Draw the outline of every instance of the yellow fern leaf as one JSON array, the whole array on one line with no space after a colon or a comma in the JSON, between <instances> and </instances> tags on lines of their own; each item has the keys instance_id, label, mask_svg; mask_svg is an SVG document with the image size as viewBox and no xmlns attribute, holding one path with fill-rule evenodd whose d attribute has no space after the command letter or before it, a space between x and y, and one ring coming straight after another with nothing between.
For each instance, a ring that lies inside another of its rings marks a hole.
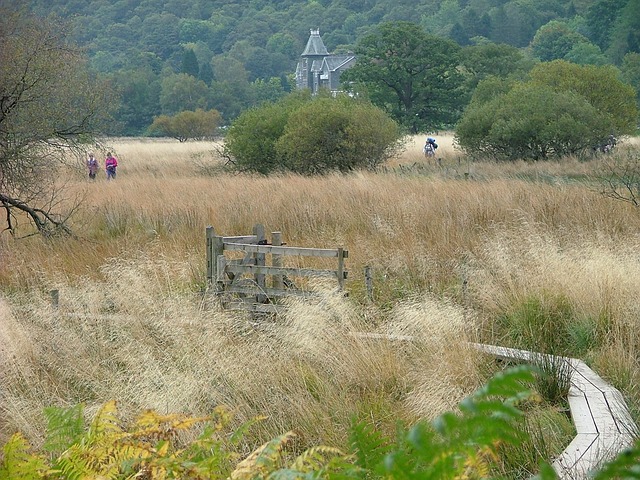
<instances>
[{"instance_id":1,"label":"yellow fern leaf","mask_svg":"<svg viewBox=\"0 0 640 480\"><path fill-rule=\"evenodd\" d=\"M90 427L87 440L90 442L98 437L102 435L115 434L122 433L122 429L118 425L118 420L116 415L117 411L116 402L112 400L103 405L94 418Z\"/></svg>"},{"instance_id":2,"label":"yellow fern leaf","mask_svg":"<svg viewBox=\"0 0 640 480\"><path fill-rule=\"evenodd\" d=\"M490 477L491 467L492 462L498 461L498 457L494 450L491 446L485 446L473 454L467 457L464 463L464 469L462 474L455 477L458 480L478 479Z\"/></svg>"},{"instance_id":3,"label":"yellow fern leaf","mask_svg":"<svg viewBox=\"0 0 640 480\"><path fill-rule=\"evenodd\" d=\"M169 442L163 442L156 452L156 455L163 457L167 456L169 449L170 445Z\"/></svg>"},{"instance_id":4,"label":"yellow fern leaf","mask_svg":"<svg viewBox=\"0 0 640 480\"><path fill-rule=\"evenodd\" d=\"M344 456L343 452L337 448L325 446L317 446L308 449L295 459L290 468L302 472L309 472L319 470L327 464L327 461L333 457Z\"/></svg>"},{"instance_id":5,"label":"yellow fern leaf","mask_svg":"<svg viewBox=\"0 0 640 480\"><path fill-rule=\"evenodd\" d=\"M262 445L237 465L236 469L231 473L231 480L249 480L254 478L258 475L266 475L277 468L278 463L281 459L281 452L284 446L292 440L296 435L295 433L290 431Z\"/></svg>"}]
</instances>

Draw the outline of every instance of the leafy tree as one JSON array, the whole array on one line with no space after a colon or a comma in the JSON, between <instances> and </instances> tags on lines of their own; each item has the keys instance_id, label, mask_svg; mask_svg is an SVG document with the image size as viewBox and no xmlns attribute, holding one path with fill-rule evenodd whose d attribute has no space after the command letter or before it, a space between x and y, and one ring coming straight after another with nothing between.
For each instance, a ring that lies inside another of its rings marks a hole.
<instances>
[{"instance_id":1,"label":"leafy tree","mask_svg":"<svg viewBox=\"0 0 640 480\"><path fill-rule=\"evenodd\" d=\"M296 59L305 47L299 42L289 33L274 33L267 42L266 48L269 52L282 54L291 59Z\"/></svg>"},{"instance_id":2,"label":"leafy tree","mask_svg":"<svg viewBox=\"0 0 640 480\"><path fill-rule=\"evenodd\" d=\"M490 42L484 44L466 47L462 49L460 53L461 63L466 75L470 90L474 89L480 81L490 76L495 76L501 78L505 78L516 75L523 75L529 71L533 66L531 61L526 59L523 53L515 47L503 44L497 44Z\"/></svg>"},{"instance_id":3,"label":"leafy tree","mask_svg":"<svg viewBox=\"0 0 640 480\"><path fill-rule=\"evenodd\" d=\"M108 107L110 100L103 82L89 74L85 61L78 49L68 42L66 26L55 19L47 20L32 17L20 11L13 11L0 8L0 122L0 206L6 211L6 230L16 233L18 219L26 216L39 232L48 235L70 231L66 225L68 214L54 211L59 207L60 197L64 192L57 183L56 173L70 152L84 157L83 144L100 131L108 119Z\"/></svg>"},{"instance_id":4,"label":"leafy tree","mask_svg":"<svg viewBox=\"0 0 640 480\"><path fill-rule=\"evenodd\" d=\"M178 41L179 37L179 20L177 16L166 13L157 13L146 16L142 23L140 32L141 40L146 47L146 50L153 52L163 59L168 59L172 53L180 50Z\"/></svg>"},{"instance_id":5,"label":"leafy tree","mask_svg":"<svg viewBox=\"0 0 640 480\"><path fill-rule=\"evenodd\" d=\"M232 158L239 169L266 174L276 171L289 171L305 174L325 173L332 170L349 171L358 168L374 168L390 156L401 135L398 126L379 109L367 102L344 96L336 98L325 96L310 98L308 92L296 92L273 104L266 104L243 113L231 126L226 136L225 147L226 153Z\"/></svg>"},{"instance_id":6,"label":"leafy tree","mask_svg":"<svg viewBox=\"0 0 640 480\"><path fill-rule=\"evenodd\" d=\"M181 42L190 42L203 41L206 43L210 43L210 38L213 34L214 30L214 26L212 22L206 20L202 20L182 18L180 22L179 31L179 37Z\"/></svg>"},{"instance_id":7,"label":"leafy tree","mask_svg":"<svg viewBox=\"0 0 640 480\"><path fill-rule=\"evenodd\" d=\"M163 79L161 84L160 103L163 114L173 114L180 111L187 110L195 110L198 108L206 108L209 89L203 81L185 73L170 75Z\"/></svg>"},{"instance_id":8,"label":"leafy tree","mask_svg":"<svg viewBox=\"0 0 640 480\"><path fill-rule=\"evenodd\" d=\"M263 174L267 174L279 169L279 162L276 150L276 142L283 135L290 113L303 103L309 100L310 94L307 90L293 93L275 103L269 103L246 110L232 123L225 137L225 153L234 159L235 164L239 170L248 170Z\"/></svg>"},{"instance_id":9,"label":"leafy tree","mask_svg":"<svg viewBox=\"0 0 640 480\"><path fill-rule=\"evenodd\" d=\"M621 10L611 31L610 41L607 50L607 54L616 64L620 64L625 54L629 52L633 52L640 53L640 3L636 0L627 0L626 4Z\"/></svg>"},{"instance_id":10,"label":"leafy tree","mask_svg":"<svg viewBox=\"0 0 640 480\"><path fill-rule=\"evenodd\" d=\"M198 79L203 81L206 84L210 86L214 76L213 71L210 62L205 62L200 65L200 67L198 75Z\"/></svg>"},{"instance_id":11,"label":"leafy tree","mask_svg":"<svg viewBox=\"0 0 640 480\"><path fill-rule=\"evenodd\" d=\"M122 101L114 113L118 125L110 126L108 133L133 136L142 134L152 122L154 117L160 114L159 96L161 87L159 78L148 68L146 69L128 69L119 71L112 79L113 84L120 94Z\"/></svg>"},{"instance_id":12,"label":"leafy tree","mask_svg":"<svg viewBox=\"0 0 640 480\"><path fill-rule=\"evenodd\" d=\"M217 109L227 121L231 121L237 117L245 110L254 104L251 97L251 85L247 82L215 81L211 84L209 100L209 104Z\"/></svg>"},{"instance_id":13,"label":"leafy tree","mask_svg":"<svg viewBox=\"0 0 640 480\"><path fill-rule=\"evenodd\" d=\"M226 81L236 83L249 83L249 74L241 61L228 55L221 55L213 58L212 62L212 66L214 74L214 79L217 81Z\"/></svg>"},{"instance_id":14,"label":"leafy tree","mask_svg":"<svg viewBox=\"0 0 640 480\"><path fill-rule=\"evenodd\" d=\"M251 85L254 92L254 97L257 103L261 103L267 101L274 102L283 97L286 93L285 89L280 78L276 77L273 77L267 80L257 79Z\"/></svg>"},{"instance_id":15,"label":"leafy tree","mask_svg":"<svg viewBox=\"0 0 640 480\"><path fill-rule=\"evenodd\" d=\"M625 55L621 68L622 76L623 80L634 88L636 92L636 98L639 111L640 109L640 53L636 53L632 52Z\"/></svg>"},{"instance_id":16,"label":"leafy tree","mask_svg":"<svg viewBox=\"0 0 640 480\"><path fill-rule=\"evenodd\" d=\"M519 83L507 93L499 95L484 103L473 100L456 128L456 138L458 143L466 153L475 158L486 157L504 160L529 159L537 160L577 153L597 143L602 127L602 122L597 110L584 98L572 92L556 92L549 86L530 83Z\"/></svg>"},{"instance_id":17,"label":"leafy tree","mask_svg":"<svg viewBox=\"0 0 640 480\"><path fill-rule=\"evenodd\" d=\"M276 142L276 152L286 170L304 174L322 174L334 170L345 172L360 168L373 169L388 159L395 152L400 135L398 126L380 109L367 102L358 101L346 96L318 98L301 106L290 114L284 133Z\"/></svg>"},{"instance_id":18,"label":"leafy tree","mask_svg":"<svg viewBox=\"0 0 640 480\"><path fill-rule=\"evenodd\" d=\"M374 104L385 110L393 119L414 133L454 123L459 116L462 100L462 77L457 70L459 47L451 41L426 34L418 25L407 22L389 22L381 25L373 32L362 39L356 48L358 60L355 66L343 73L342 78L343 82L355 82L355 90L364 90Z\"/></svg>"},{"instance_id":19,"label":"leafy tree","mask_svg":"<svg viewBox=\"0 0 640 480\"><path fill-rule=\"evenodd\" d=\"M485 155L502 159L516 159L520 158L541 159L579 153L604 142L612 134L616 136L633 131L637 115L633 89L619 80L615 67L580 66L562 60L537 65L531 72L529 82L515 84L504 93L505 84L492 81L491 88L484 88L482 82L456 129L457 141L466 152L475 156Z\"/></svg>"},{"instance_id":20,"label":"leafy tree","mask_svg":"<svg viewBox=\"0 0 640 480\"><path fill-rule=\"evenodd\" d=\"M588 37L604 51L609 46L611 31L621 9L625 6L626 0L600 0L592 5L587 12L586 19L589 30Z\"/></svg>"},{"instance_id":21,"label":"leafy tree","mask_svg":"<svg viewBox=\"0 0 640 480\"><path fill-rule=\"evenodd\" d=\"M534 54L543 61L549 61L559 59L564 59L572 50L576 45L589 43L587 38L571 29L565 22L554 20L539 28L532 40L531 47Z\"/></svg>"},{"instance_id":22,"label":"leafy tree","mask_svg":"<svg viewBox=\"0 0 640 480\"><path fill-rule=\"evenodd\" d=\"M574 92L584 97L597 111L602 120L600 136L602 140L612 133L616 136L633 133L637 127L638 110L634 101L635 93L633 87L622 82L619 70L612 66L578 65L559 60L552 62L539 64L533 68L530 75L533 82L548 85L558 92Z\"/></svg>"},{"instance_id":23,"label":"leafy tree","mask_svg":"<svg viewBox=\"0 0 640 480\"><path fill-rule=\"evenodd\" d=\"M593 65L605 65L609 63L609 61L606 56L602 52L598 46L591 43L585 43L584 42L575 44L572 48L564 57L564 59L573 63L584 65L590 64Z\"/></svg>"},{"instance_id":24,"label":"leafy tree","mask_svg":"<svg viewBox=\"0 0 640 480\"><path fill-rule=\"evenodd\" d=\"M171 137L183 142L190 139L197 140L202 140L214 138L222 121L220 113L216 110L203 111L201 108L194 111L183 111L173 116L161 115L155 118L152 124L149 128L150 133Z\"/></svg>"}]
</instances>

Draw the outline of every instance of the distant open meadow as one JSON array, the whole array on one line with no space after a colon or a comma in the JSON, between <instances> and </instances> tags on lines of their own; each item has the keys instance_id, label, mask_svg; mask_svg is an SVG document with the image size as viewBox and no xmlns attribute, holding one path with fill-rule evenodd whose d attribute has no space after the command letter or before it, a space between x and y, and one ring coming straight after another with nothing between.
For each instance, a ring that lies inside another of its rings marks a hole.
<instances>
[{"instance_id":1,"label":"distant open meadow","mask_svg":"<svg viewBox=\"0 0 640 480\"><path fill-rule=\"evenodd\" d=\"M263 415L268 417L254 426L246 450L290 429L299 432L302 445L345 445L351 419L365 420L393 435L396 423L436 417L479 387L497 366L467 343L483 342L579 357L625 394L637 420L640 409L640 210L631 204L602 195L599 174L614 155L640 152L638 138L626 139L613 154L585 161L574 158L544 162L469 162L454 147L451 133L435 134L439 146L435 158L426 159L421 151L425 136L410 137L402 154L377 171L309 177L282 175L267 177L233 173L218 154L219 143L145 139L109 139L93 150L102 165L108 150L120 160L116 180L108 182L102 168L94 182L87 178L82 158L72 159L59 180L68 184L64 204L81 203L70 223L74 237L48 240L35 236L19 239L0 233L0 443L18 429L37 445L45 428L44 406L85 404L89 415L107 400L115 399L125 415L144 409L200 415L223 403L233 411L236 424ZM288 302L284 313L256 320L247 314L223 310L206 290L205 228L212 225L222 235L248 235L256 223L264 224L267 233L279 230L288 246L348 249L346 296L329 284L318 285L320 300ZM548 409L549 449L561 450L573 433L553 430L567 415ZM411 343L360 336L363 332L412 336ZM367 292L364 277L365 266L373 273L373 291ZM52 305L51 290L59 291L59 306ZM27 231L27 219L19 219L19 230Z\"/></svg>"}]
</instances>

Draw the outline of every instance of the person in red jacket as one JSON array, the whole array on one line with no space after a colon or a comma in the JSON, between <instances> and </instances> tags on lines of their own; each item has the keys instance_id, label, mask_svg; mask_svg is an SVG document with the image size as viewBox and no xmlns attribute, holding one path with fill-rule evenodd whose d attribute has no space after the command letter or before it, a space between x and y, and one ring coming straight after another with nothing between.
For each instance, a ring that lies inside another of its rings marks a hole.
<instances>
[{"instance_id":1,"label":"person in red jacket","mask_svg":"<svg viewBox=\"0 0 640 480\"><path fill-rule=\"evenodd\" d=\"M107 180L116 179L116 171L118 164L117 158L112 155L109 151L105 160L105 165Z\"/></svg>"}]
</instances>

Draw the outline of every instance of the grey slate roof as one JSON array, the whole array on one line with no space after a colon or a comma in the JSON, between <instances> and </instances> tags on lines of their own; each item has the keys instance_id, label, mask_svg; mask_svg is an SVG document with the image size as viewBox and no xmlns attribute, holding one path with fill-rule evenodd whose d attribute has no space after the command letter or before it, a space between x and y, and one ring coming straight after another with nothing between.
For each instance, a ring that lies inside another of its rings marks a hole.
<instances>
[{"instance_id":1,"label":"grey slate roof","mask_svg":"<svg viewBox=\"0 0 640 480\"><path fill-rule=\"evenodd\" d=\"M339 90L341 72L355 65L356 57L352 54L339 54L335 55L329 54L320 36L319 29L311 29L311 34L306 47L300 58L296 68L296 87L300 89L309 87L314 95L322 88L335 92Z\"/></svg>"},{"instance_id":2,"label":"grey slate roof","mask_svg":"<svg viewBox=\"0 0 640 480\"><path fill-rule=\"evenodd\" d=\"M328 52L320 36L319 29L309 31L311 34L304 51L301 56L314 56L319 55L321 56L328 55Z\"/></svg>"},{"instance_id":3,"label":"grey slate roof","mask_svg":"<svg viewBox=\"0 0 640 480\"><path fill-rule=\"evenodd\" d=\"M351 54L343 54L341 55L333 55L328 57L324 59L328 69L333 72L345 66L351 62L355 61L355 56Z\"/></svg>"}]
</instances>

